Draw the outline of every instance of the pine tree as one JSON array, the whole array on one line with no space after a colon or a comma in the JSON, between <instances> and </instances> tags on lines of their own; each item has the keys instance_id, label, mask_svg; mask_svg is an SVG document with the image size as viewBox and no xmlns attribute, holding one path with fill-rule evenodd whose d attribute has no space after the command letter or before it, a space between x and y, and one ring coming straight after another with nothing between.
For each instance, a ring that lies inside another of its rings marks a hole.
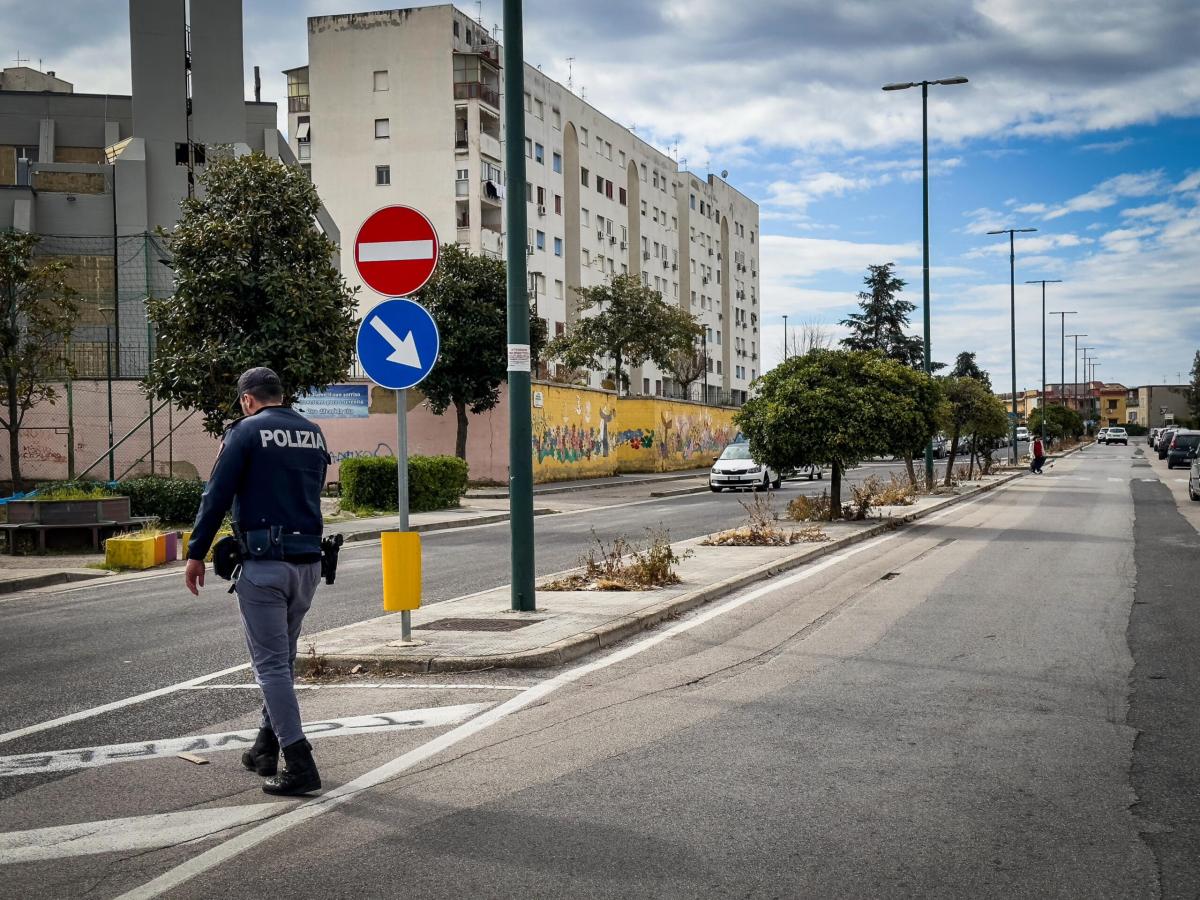
<instances>
[{"instance_id":1,"label":"pine tree","mask_svg":"<svg viewBox=\"0 0 1200 900\"><path fill-rule=\"evenodd\" d=\"M915 369L923 368L923 341L920 336L907 334L910 314L916 309L915 305L899 297L907 283L894 274L894 262L880 265L869 265L864 282L868 289L857 294L861 312L851 314L840 323L848 327L852 333L840 343L847 349L858 351L880 351L889 358ZM941 363L931 366L935 370L943 367Z\"/></svg>"}]
</instances>

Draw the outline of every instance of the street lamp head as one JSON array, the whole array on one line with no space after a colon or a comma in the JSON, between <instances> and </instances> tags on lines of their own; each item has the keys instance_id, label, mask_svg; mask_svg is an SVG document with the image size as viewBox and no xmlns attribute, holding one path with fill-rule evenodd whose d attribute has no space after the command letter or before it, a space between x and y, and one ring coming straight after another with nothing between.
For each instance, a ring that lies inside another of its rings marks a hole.
<instances>
[{"instance_id":1,"label":"street lamp head","mask_svg":"<svg viewBox=\"0 0 1200 900\"><path fill-rule=\"evenodd\" d=\"M963 76L954 76L939 80L934 83L941 85L955 85L968 83L967 77Z\"/></svg>"},{"instance_id":2,"label":"street lamp head","mask_svg":"<svg viewBox=\"0 0 1200 900\"><path fill-rule=\"evenodd\" d=\"M1017 233L1022 233L1035 232L1039 229L1035 228L1022 228L1020 229L1011 229Z\"/></svg>"},{"instance_id":3,"label":"street lamp head","mask_svg":"<svg viewBox=\"0 0 1200 900\"><path fill-rule=\"evenodd\" d=\"M888 91L896 91L911 88L916 86L916 83L909 82L911 83L890 83L883 86L881 90Z\"/></svg>"},{"instance_id":4,"label":"street lamp head","mask_svg":"<svg viewBox=\"0 0 1200 900\"><path fill-rule=\"evenodd\" d=\"M1062 279L1038 279L1034 280L1028 280L1024 283L1031 284L1041 284L1058 283L1062 283Z\"/></svg>"}]
</instances>

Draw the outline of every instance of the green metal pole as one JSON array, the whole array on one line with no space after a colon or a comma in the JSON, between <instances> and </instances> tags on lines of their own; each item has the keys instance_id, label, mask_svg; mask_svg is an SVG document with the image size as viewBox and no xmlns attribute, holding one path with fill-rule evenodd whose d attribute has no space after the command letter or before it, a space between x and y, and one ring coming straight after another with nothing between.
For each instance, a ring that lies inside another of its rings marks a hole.
<instances>
[{"instance_id":1,"label":"green metal pole","mask_svg":"<svg viewBox=\"0 0 1200 900\"><path fill-rule=\"evenodd\" d=\"M506 193L508 386L509 398L509 475L511 587L511 607L515 612L536 610L533 498L530 345L526 247L527 212L523 189L526 180L525 147L522 0L503 0L503 39L505 144L506 178L512 189Z\"/></svg>"},{"instance_id":2,"label":"green metal pole","mask_svg":"<svg viewBox=\"0 0 1200 900\"><path fill-rule=\"evenodd\" d=\"M150 261L149 250L149 235L145 234L143 242L144 272L145 280L145 293L144 312L147 318L146 328L147 338L147 374L148 376L153 357L153 327L148 314L148 309L151 292ZM155 446L154 397L148 394L148 400L151 416L149 424L150 450L150 465L151 475L156 474L155 457Z\"/></svg>"},{"instance_id":3,"label":"green metal pole","mask_svg":"<svg viewBox=\"0 0 1200 900\"><path fill-rule=\"evenodd\" d=\"M108 456L108 462L109 482L115 481L115 462L113 442L114 438L113 426L113 386L112 347L112 327L106 324L106 358L107 404ZM114 318L117 313L114 309Z\"/></svg>"},{"instance_id":4,"label":"green metal pole","mask_svg":"<svg viewBox=\"0 0 1200 900\"><path fill-rule=\"evenodd\" d=\"M73 379L68 371L66 378L67 420L67 456L68 480L74 480L75 474L75 442L73 412Z\"/></svg>"},{"instance_id":5,"label":"green metal pole","mask_svg":"<svg viewBox=\"0 0 1200 900\"><path fill-rule=\"evenodd\" d=\"M1012 389L1012 416L1010 432L1010 436L1012 443L1011 457L1013 466L1019 462L1019 449L1017 443L1017 390L1016 367L1015 312L1015 246L1014 233L1010 229L1010 325L1011 343Z\"/></svg>"},{"instance_id":6,"label":"green metal pole","mask_svg":"<svg viewBox=\"0 0 1200 900\"><path fill-rule=\"evenodd\" d=\"M923 363L924 372L928 376L932 376L931 361L931 336L929 226L928 152L927 109L928 82L922 82L922 97L923 227ZM934 460L933 441L931 436L925 448L925 469L927 490L932 490L934 481Z\"/></svg>"}]
</instances>

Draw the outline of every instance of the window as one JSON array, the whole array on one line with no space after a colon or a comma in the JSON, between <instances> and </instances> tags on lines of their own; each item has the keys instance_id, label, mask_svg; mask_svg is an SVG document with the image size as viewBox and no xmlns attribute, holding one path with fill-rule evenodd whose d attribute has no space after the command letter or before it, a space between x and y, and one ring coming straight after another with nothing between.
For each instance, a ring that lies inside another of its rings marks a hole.
<instances>
[{"instance_id":1,"label":"window","mask_svg":"<svg viewBox=\"0 0 1200 900\"><path fill-rule=\"evenodd\" d=\"M302 161L311 159L311 143L307 141L298 143L297 151L298 149L297 158Z\"/></svg>"},{"instance_id":2,"label":"window","mask_svg":"<svg viewBox=\"0 0 1200 900\"><path fill-rule=\"evenodd\" d=\"M544 105L542 100L534 98L534 115L539 119L544 119Z\"/></svg>"},{"instance_id":3,"label":"window","mask_svg":"<svg viewBox=\"0 0 1200 900\"><path fill-rule=\"evenodd\" d=\"M531 112L533 108L532 103L532 95L528 92L524 92L524 108L526 112Z\"/></svg>"},{"instance_id":4,"label":"window","mask_svg":"<svg viewBox=\"0 0 1200 900\"><path fill-rule=\"evenodd\" d=\"M646 182L648 177L648 172L646 164L642 163L640 166L640 173L641 181Z\"/></svg>"},{"instance_id":5,"label":"window","mask_svg":"<svg viewBox=\"0 0 1200 900\"><path fill-rule=\"evenodd\" d=\"M705 202L701 199L699 206L699 211L701 215L705 215Z\"/></svg>"},{"instance_id":6,"label":"window","mask_svg":"<svg viewBox=\"0 0 1200 900\"><path fill-rule=\"evenodd\" d=\"M586 147L588 144L588 129L582 126L579 130L579 139L580 145Z\"/></svg>"},{"instance_id":7,"label":"window","mask_svg":"<svg viewBox=\"0 0 1200 900\"><path fill-rule=\"evenodd\" d=\"M716 343L719 347L722 342L722 333L718 330L716 333Z\"/></svg>"},{"instance_id":8,"label":"window","mask_svg":"<svg viewBox=\"0 0 1200 900\"><path fill-rule=\"evenodd\" d=\"M541 250L545 250L545 232L538 230L536 233L536 249Z\"/></svg>"},{"instance_id":9,"label":"window","mask_svg":"<svg viewBox=\"0 0 1200 900\"><path fill-rule=\"evenodd\" d=\"M644 218L647 214L647 201L643 200L641 202L641 214Z\"/></svg>"},{"instance_id":10,"label":"window","mask_svg":"<svg viewBox=\"0 0 1200 900\"><path fill-rule=\"evenodd\" d=\"M722 362L717 360L716 365L716 374L722 374Z\"/></svg>"},{"instance_id":11,"label":"window","mask_svg":"<svg viewBox=\"0 0 1200 900\"><path fill-rule=\"evenodd\" d=\"M613 183L609 180L605 180L605 196L609 199L613 199Z\"/></svg>"},{"instance_id":12,"label":"window","mask_svg":"<svg viewBox=\"0 0 1200 900\"><path fill-rule=\"evenodd\" d=\"M375 168L376 186L385 186L390 185L390 165L377 165Z\"/></svg>"},{"instance_id":13,"label":"window","mask_svg":"<svg viewBox=\"0 0 1200 900\"><path fill-rule=\"evenodd\" d=\"M534 160L539 164L544 164L544 146L537 142L534 146Z\"/></svg>"},{"instance_id":14,"label":"window","mask_svg":"<svg viewBox=\"0 0 1200 900\"><path fill-rule=\"evenodd\" d=\"M374 131L376 139L385 139L390 137L390 120L386 118L374 119Z\"/></svg>"},{"instance_id":15,"label":"window","mask_svg":"<svg viewBox=\"0 0 1200 900\"><path fill-rule=\"evenodd\" d=\"M650 394L650 381L648 377L643 377L643 394Z\"/></svg>"},{"instance_id":16,"label":"window","mask_svg":"<svg viewBox=\"0 0 1200 900\"><path fill-rule=\"evenodd\" d=\"M552 108L552 125L554 129L561 130L561 114L559 108Z\"/></svg>"},{"instance_id":17,"label":"window","mask_svg":"<svg viewBox=\"0 0 1200 900\"><path fill-rule=\"evenodd\" d=\"M552 155L552 170L556 173L562 173L562 157L560 153L554 152Z\"/></svg>"},{"instance_id":18,"label":"window","mask_svg":"<svg viewBox=\"0 0 1200 900\"><path fill-rule=\"evenodd\" d=\"M563 254L563 239L555 236L553 243L554 255L560 258ZM561 282L556 282L556 285L559 297L561 297Z\"/></svg>"},{"instance_id":19,"label":"window","mask_svg":"<svg viewBox=\"0 0 1200 900\"><path fill-rule=\"evenodd\" d=\"M605 155L607 159L612 160L612 144L607 142L605 144Z\"/></svg>"},{"instance_id":20,"label":"window","mask_svg":"<svg viewBox=\"0 0 1200 900\"><path fill-rule=\"evenodd\" d=\"M533 143L531 139L527 138L525 140L525 154L527 158L533 158Z\"/></svg>"},{"instance_id":21,"label":"window","mask_svg":"<svg viewBox=\"0 0 1200 900\"><path fill-rule=\"evenodd\" d=\"M590 184L590 173L588 169L581 167L581 183L583 187L588 187Z\"/></svg>"},{"instance_id":22,"label":"window","mask_svg":"<svg viewBox=\"0 0 1200 900\"><path fill-rule=\"evenodd\" d=\"M590 223L590 214L588 208L581 208L580 214L581 227L589 227Z\"/></svg>"},{"instance_id":23,"label":"window","mask_svg":"<svg viewBox=\"0 0 1200 900\"><path fill-rule=\"evenodd\" d=\"M596 177L596 189L598 193L603 193L604 185L604 180L602 176L598 175Z\"/></svg>"},{"instance_id":24,"label":"window","mask_svg":"<svg viewBox=\"0 0 1200 900\"><path fill-rule=\"evenodd\" d=\"M456 38L460 36L460 25L458 21L454 21L452 30L453 32L453 36Z\"/></svg>"},{"instance_id":25,"label":"window","mask_svg":"<svg viewBox=\"0 0 1200 900\"><path fill-rule=\"evenodd\" d=\"M657 170L654 170L652 176L652 187L656 189L659 187L659 174Z\"/></svg>"},{"instance_id":26,"label":"window","mask_svg":"<svg viewBox=\"0 0 1200 900\"><path fill-rule=\"evenodd\" d=\"M373 90L376 92L389 91L388 70L378 70L373 72Z\"/></svg>"},{"instance_id":27,"label":"window","mask_svg":"<svg viewBox=\"0 0 1200 900\"><path fill-rule=\"evenodd\" d=\"M696 198L694 193L689 195L690 201L690 208L695 211L696 208Z\"/></svg>"},{"instance_id":28,"label":"window","mask_svg":"<svg viewBox=\"0 0 1200 900\"><path fill-rule=\"evenodd\" d=\"M539 185L536 189L536 201L539 206L545 206L545 189Z\"/></svg>"},{"instance_id":29,"label":"window","mask_svg":"<svg viewBox=\"0 0 1200 900\"><path fill-rule=\"evenodd\" d=\"M554 295L555 299L563 299L564 283L560 280L555 280L554 285ZM561 247L561 240L556 238L556 247Z\"/></svg>"},{"instance_id":30,"label":"window","mask_svg":"<svg viewBox=\"0 0 1200 900\"><path fill-rule=\"evenodd\" d=\"M526 182L526 202L533 202L533 187L530 182Z\"/></svg>"},{"instance_id":31,"label":"window","mask_svg":"<svg viewBox=\"0 0 1200 900\"><path fill-rule=\"evenodd\" d=\"M554 194L554 210L555 214L562 215L562 199L561 195Z\"/></svg>"},{"instance_id":32,"label":"window","mask_svg":"<svg viewBox=\"0 0 1200 900\"><path fill-rule=\"evenodd\" d=\"M624 170L626 163L626 156L624 151L618 151L618 156L619 166Z\"/></svg>"},{"instance_id":33,"label":"window","mask_svg":"<svg viewBox=\"0 0 1200 900\"><path fill-rule=\"evenodd\" d=\"M619 188L618 193L619 202L621 206L627 206L627 192L626 188Z\"/></svg>"},{"instance_id":34,"label":"window","mask_svg":"<svg viewBox=\"0 0 1200 900\"><path fill-rule=\"evenodd\" d=\"M467 180L469 177L469 169L456 169L456 176L457 180Z\"/></svg>"},{"instance_id":35,"label":"window","mask_svg":"<svg viewBox=\"0 0 1200 900\"><path fill-rule=\"evenodd\" d=\"M585 267L590 265L591 262L589 250L584 247L581 251L581 255L582 263Z\"/></svg>"}]
</instances>

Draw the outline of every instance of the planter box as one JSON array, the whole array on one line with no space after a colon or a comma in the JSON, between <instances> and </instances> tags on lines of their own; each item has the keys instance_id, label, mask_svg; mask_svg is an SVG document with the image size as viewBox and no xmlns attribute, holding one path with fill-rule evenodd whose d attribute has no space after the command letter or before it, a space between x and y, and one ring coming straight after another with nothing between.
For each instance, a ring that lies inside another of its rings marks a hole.
<instances>
[{"instance_id":1,"label":"planter box","mask_svg":"<svg viewBox=\"0 0 1200 900\"><path fill-rule=\"evenodd\" d=\"M179 532L170 532L165 535L165 562L172 562L180 559L180 536Z\"/></svg>"},{"instance_id":2,"label":"planter box","mask_svg":"<svg viewBox=\"0 0 1200 900\"><path fill-rule=\"evenodd\" d=\"M136 533L111 537L105 543L106 563L111 566L139 570L152 568L156 563L158 538L163 536L146 536Z\"/></svg>"},{"instance_id":3,"label":"planter box","mask_svg":"<svg viewBox=\"0 0 1200 900\"><path fill-rule=\"evenodd\" d=\"M167 535L166 533L155 536L155 565L159 565L164 564L167 560Z\"/></svg>"},{"instance_id":4,"label":"planter box","mask_svg":"<svg viewBox=\"0 0 1200 900\"><path fill-rule=\"evenodd\" d=\"M18 500L7 503L9 524L74 525L85 525L106 521L126 521L131 518L130 497L108 497L92 500Z\"/></svg>"},{"instance_id":5,"label":"planter box","mask_svg":"<svg viewBox=\"0 0 1200 900\"><path fill-rule=\"evenodd\" d=\"M192 534L191 530L184 530L181 535L179 549L179 558L185 558L187 553L188 547ZM221 530L214 536L213 545L218 541L224 537L233 534L228 530ZM210 550L206 556L206 561L212 562L212 550L210 546Z\"/></svg>"}]
</instances>

